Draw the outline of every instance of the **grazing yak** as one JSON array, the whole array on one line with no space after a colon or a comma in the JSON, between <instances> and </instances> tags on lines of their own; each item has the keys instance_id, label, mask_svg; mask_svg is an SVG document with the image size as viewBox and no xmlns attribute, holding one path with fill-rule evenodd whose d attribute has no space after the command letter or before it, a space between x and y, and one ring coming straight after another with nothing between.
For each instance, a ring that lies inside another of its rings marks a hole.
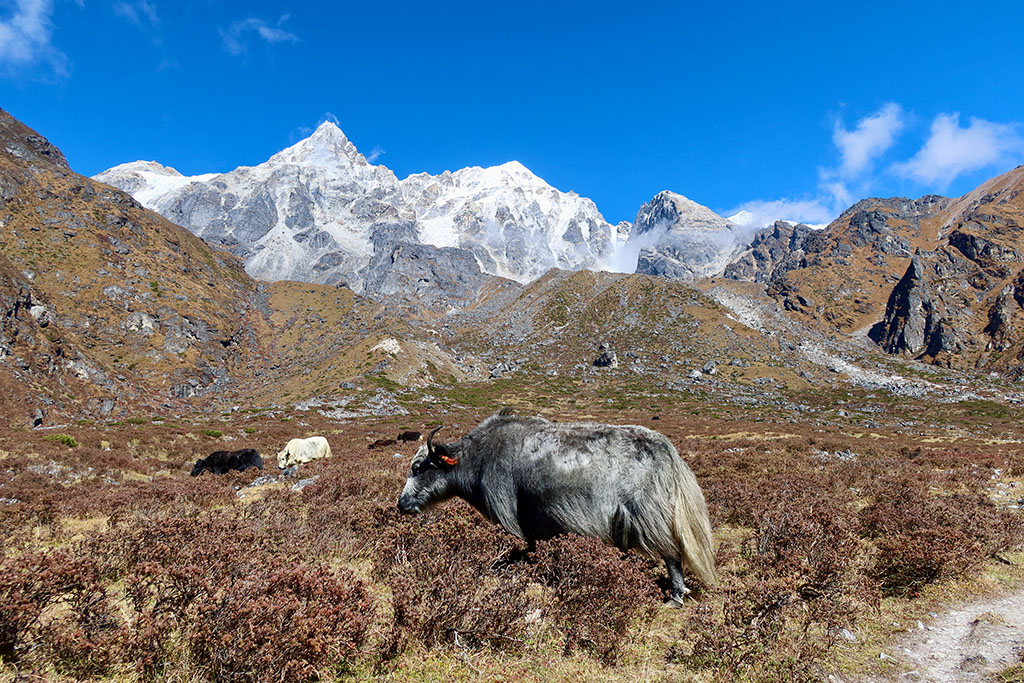
<instances>
[{"instance_id":1,"label":"grazing yak","mask_svg":"<svg viewBox=\"0 0 1024 683\"><path fill-rule=\"evenodd\" d=\"M417 431L405 431L398 433L397 440L402 442L419 441L422 437L421 432Z\"/></svg>"},{"instance_id":2,"label":"grazing yak","mask_svg":"<svg viewBox=\"0 0 1024 683\"><path fill-rule=\"evenodd\" d=\"M281 470L295 465L304 464L319 459L332 456L330 447L326 438L321 436L314 436L304 439L298 438L290 440L282 451L277 454L277 464Z\"/></svg>"},{"instance_id":3,"label":"grazing yak","mask_svg":"<svg viewBox=\"0 0 1024 683\"><path fill-rule=\"evenodd\" d=\"M665 561L672 584L671 601L678 605L689 592L681 571L684 565L708 585L715 582L712 532L704 496L693 474L666 436L644 427L586 423L560 424L534 417L513 416L507 408L490 417L455 443L435 444L432 439L440 427L434 429L413 460L409 476L397 504L402 513L417 513L431 505L455 496L463 498L492 521L528 543L571 532L600 539L623 550L634 549Z\"/></svg>"},{"instance_id":4,"label":"grazing yak","mask_svg":"<svg viewBox=\"0 0 1024 683\"><path fill-rule=\"evenodd\" d=\"M227 473L232 470L243 471L250 468L262 469L263 461L256 450L251 448L234 451L216 451L207 456L196 461L191 472L191 476L199 476L205 469L216 475Z\"/></svg>"}]
</instances>

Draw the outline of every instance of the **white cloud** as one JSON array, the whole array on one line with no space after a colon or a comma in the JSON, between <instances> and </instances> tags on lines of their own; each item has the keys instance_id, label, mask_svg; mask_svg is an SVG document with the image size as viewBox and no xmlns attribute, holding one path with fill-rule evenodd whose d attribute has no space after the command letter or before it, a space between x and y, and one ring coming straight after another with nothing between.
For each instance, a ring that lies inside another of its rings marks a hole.
<instances>
[{"instance_id":1,"label":"white cloud","mask_svg":"<svg viewBox=\"0 0 1024 683\"><path fill-rule=\"evenodd\" d=\"M53 4L51 0L14 0L13 10L8 16L0 16L0 69L15 71L37 63L44 63L50 66L58 76L65 76L68 72L66 56L51 44Z\"/></svg>"},{"instance_id":2,"label":"white cloud","mask_svg":"<svg viewBox=\"0 0 1024 683\"><path fill-rule=\"evenodd\" d=\"M369 163L375 162L378 158L386 153L384 149L379 146L375 146L372 151L368 154L366 158Z\"/></svg>"},{"instance_id":3,"label":"white cloud","mask_svg":"<svg viewBox=\"0 0 1024 683\"><path fill-rule=\"evenodd\" d=\"M875 112L858 120L853 129L848 129L838 120L834 125L832 138L840 157L838 166L818 168L818 187L801 199L783 198L772 200L755 200L744 203L725 215L730 215L742 211L749 212L743 217L754 230L780 220L816 225L827 224L857 200L869 194L876 180L873 173L874 163L892 148L906 124L906 115L898 103L887 103Z\"/></svg>"},{"instance_id":4,"label":"white cloud","mask_svg":"<svg viewBox=\"0 0 1024 683\"><path fill-rule=\"evenodd\" d=\"M812 225L826 224L832 221L838 213L833 202L820 198L799 199L755 200L746 202L731 210L722 213L731 217L742 212L746 212L740 223L754 231L770 224L777 220L784 220Z\"/></svg>"},{"instance_id":5,"label":"white cloud","mask_svg":"<svg viewBox=\"0 0 1024 683\"><path fill-rule=\"evenodd\" d=\"M838 120L835 124L833 134L833 141L840 151L843 160L836 172L843 177L852 177L869 170L873 161L892 147L898 135L905 126L905 118L901 107L895 103L888 103L875 113L858 121L856 128L848 131Z\"/></svg>"},{"instance_id":6,"label":"white cloud","mask_svg":"<svg viewBox=\"0 0 1024 683\"><path fill-rule=\"evenodd\" d=\"M251 17L233 22L227 30L219 29L225 50L232 55L240 55L246 53L249 47L248 38L251 34L255 34L265 42L271 45L285 42L296 43L300 40L295 34L288 31L281 27L288 19L290 15L285 14L272 26L262 19Z\"/></svg>"},{"instance_id":7,"label":"white cloud","mask_svg":"<svg viewBox=\"0 0 1024 683\"><path fill-rule=\"evenodd\" d=\"M972 117L967 127L960 127L959 113L938 115L932 123L929 136L922 148L909 161L893 164L891 170L902 177L944 189L961 174L997 165L1008 165L1019 162L1024 154L1024 140L1020 133L1020 125L1015 123L1002 124Z\"/></svg>"}]
</instances>

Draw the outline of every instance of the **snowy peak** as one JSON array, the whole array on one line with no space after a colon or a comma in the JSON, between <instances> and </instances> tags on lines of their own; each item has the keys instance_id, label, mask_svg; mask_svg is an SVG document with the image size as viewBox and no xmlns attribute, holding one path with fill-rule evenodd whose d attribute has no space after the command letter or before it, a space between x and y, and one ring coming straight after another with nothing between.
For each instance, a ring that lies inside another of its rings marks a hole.
<instances>
[{"instance_id":1,"label":"snowy peak","mask_svg":"<svg viewBox=\"0 0 1024 683\"><path fill-rule=\"evenodd\" d=\"M662 191L640 209L635 220L635 233L639 235L657 230L664 230L668 232L682 233L718 232L731 230L728 221L708 208L677 193L669 191Z\"/></svg>"},{"instance_id":2,"label":"snowy peak","mask_svg":"<svg viewBox=\"0 0 1024 683\"><path fill-rule=\"evenodd\" d=\"M324 166L335 165L339 162L364 166L370 165L363 156L337 125L329 121L324 121L309 137L274 155L269 159L268 163L314 164Z\"/></svg>"},{"instance_id":3,"label":"snowy peak","mask_svg":"<svg viewBox=\"0 0 1024 683\"><path fill-rule=\"evenodd\" d=\"M377 258L400 244L458 249L463 255L448 255L451 263L475 260L483 272L526 282L554 267L565 269L606 268L625 233L607 223L591 200L555 189L516 160L488 168L472 167L436 175L414 174L400 181L386 166L369 164L336 124L326 121L305 139L273 155L267 162L222 174L186 177L150 161L121 165L96 177L133 194L140 202L209 241L242 257L250 275L271 280L285 279L347 284L357 291L387 279L375 270L388 260ZM430 250L408 251L422 256Z\"/></svg>"},{"instance_id":4,"label":"snowy peak","mask_svg":"<svg viewBox=\"0 0 1024 683\"><path fill-rule=\"evenodd\" d=\"M717 275L724 269L739 246L737 236L731 223L710 209L675 192L662 191L640 209L635 220L631 242L639 247L636 272L687 280Z\"/></svg>"},{"instance_id":5,"label":"snowy peak","mask_svg":"<svg viewBox=\"0 0 1024 683\"><path fill-rule=\"evenodd\" d=\"M154 161L136 161L116 166L95 176L95 179L132 194L135 199L148 208L156 210L155 205L158 200L196 180L206 180L215 176L216 174L189 177L183 175L174 168L162 165Z\"/></svg>"}]
</instances>

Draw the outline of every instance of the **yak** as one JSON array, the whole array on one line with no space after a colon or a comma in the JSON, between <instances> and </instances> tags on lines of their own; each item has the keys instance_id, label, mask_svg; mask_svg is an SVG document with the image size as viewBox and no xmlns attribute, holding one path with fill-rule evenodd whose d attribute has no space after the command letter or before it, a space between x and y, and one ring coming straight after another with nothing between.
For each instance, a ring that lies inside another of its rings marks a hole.
<instances>
[{"instance_id":1,"label":"yak","mask_svg":"<svg viewBox=\"0 0 1024 683\"><path fill-rule=\"evenodd\" d=\"M216 451L207 456L196 461L191 472L191 476L199 476L205 469L214 474L224 474L232 470L243 471L250 468L262 469L263 461L256 450L250 448L234 451Z\"/></svg>"},{"instance_id":2,"label":"yak","mask_svg":"<svg viewBox=\"0 0 1024 683\"><path fill-rule=\"evenodd\" d=\"M515 416L506 408L491 416L455 443L434 443L435 427L412 461L410 473L397 505L400 511L411 515L454 496L463 498L487 518L529 544L568 532L598 538L623 550L634 549L665 562L671 582L670 604L678 605L690 591L683 580L684 565L707 585L716 581L712 532L704 496L692 472L665 435L643 427L589 423L559 424L537 417Z\"/></svg>"}]
</instances>

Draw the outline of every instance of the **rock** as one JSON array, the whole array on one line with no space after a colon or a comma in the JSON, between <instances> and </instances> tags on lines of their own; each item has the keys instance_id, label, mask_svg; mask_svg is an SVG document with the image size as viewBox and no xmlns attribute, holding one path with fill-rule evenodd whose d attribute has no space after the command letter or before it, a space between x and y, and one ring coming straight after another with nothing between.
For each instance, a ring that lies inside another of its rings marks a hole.
<instances>
[{"instance_id":1,"label":"rock","mask_svg":"<svg viewBox=\"0 0 1024 683\"><path fill-rule=\"evenodd\" d=\"M33 317L40 326L45 328L51 324L55 319L54 312L44 305L32 305L29 310L30 315Z\"/></svg>"},{"instance_id":2,"label":"rock","mask_svg":"<svg viewBox=\"0 0 1024 683\"><path fill-rule=\"evenodd\" d=\"M805 263L805 253L820 250L820 232L802 224L794 225L785 221L776 221L774 224L757 232L747 248L725 268L723 276L731 279L766 283L779 278L789 271L802 267Z\"/></svg>"},{"instance_id":3,"label":"rock","mask_svg":"<svg viewBox=\"0 0 1024 683\"><path fill-rule=\"evenodd\" d=\"M615 351L605 350L593 361L593 365L597 367L608 368L614 369L618 367L618 360Z\"/></svg>"},{"instance_id":4,"label":"rock","mask_svg":"<svg viewBox=\"0 0 1024 683\"><path fill-rule=\"evenodd\" d=\"M34 411L32 423L33 428L41 426L43 422L45 413L39 407Z\"/></svg>"},{"instance_id":5,"label":"rock","mask_svg":"<svg viewBox=\"0 0 1024 683\"><path fill-rule=\"evenodd\" d=\"M689 372L688 376L690 379L697 380L701 379L703 377L703 373L700 370L694 369Z\"/></svg>"},{"instance_id":6,"label":"rock","mask_svg":"<svg viewBox=\"0 0 1024 683\"><path fill-rule=\"evenodd\" d=\"M127 318L124 323L124 329L128 332L138 332L148 337L155 333L156 329L155 320L150 316L143 312L132 312Z\"/></svg>"},{"instance_id":7,"label":"rock","mask_svg":"<svg viewBox=\"0 0 1024 683\"><path fill-rule=\"evenodd\" d=\"M715 275L724 269L736 245L736 236L732 224L709 209L676 193L663 190L640 209L635 219L632 234L653 242L653 246L641 248L635 272L686 280Z\"/></svg>"},{"instance_id":8,"label":"rock","mask_svg":"<svg viewBox=\"0 0 1024 683\"><path fill-rule=\"evenodd\" d=\"M838 630L837 635L844 640L848 642L857 642L858 640L857 636L852 632L846 628L842 628Z\"/></svg>"},{"instance_id":9,"label":"rock","mask_svg":"<svg viewBox=\"0 0 1024 683\"><path fill-rule=\"evenodd\" d=\"M717 373L717 362L713 360L709 360L702 366L701 371L705 374L713 375Z\"/></svg>"},{"instance_id":10,"label":"rock","mask_svg":"<svg viewBox=\"0 0 1024 683\"><path fill-rule=\"evenodd\" d=\"M296 492L301 491L308 486L314 483L319 479L319 474L310 478L303 479L299 481L292 485L291 490Z\"/></svg>"}]
</instances>

